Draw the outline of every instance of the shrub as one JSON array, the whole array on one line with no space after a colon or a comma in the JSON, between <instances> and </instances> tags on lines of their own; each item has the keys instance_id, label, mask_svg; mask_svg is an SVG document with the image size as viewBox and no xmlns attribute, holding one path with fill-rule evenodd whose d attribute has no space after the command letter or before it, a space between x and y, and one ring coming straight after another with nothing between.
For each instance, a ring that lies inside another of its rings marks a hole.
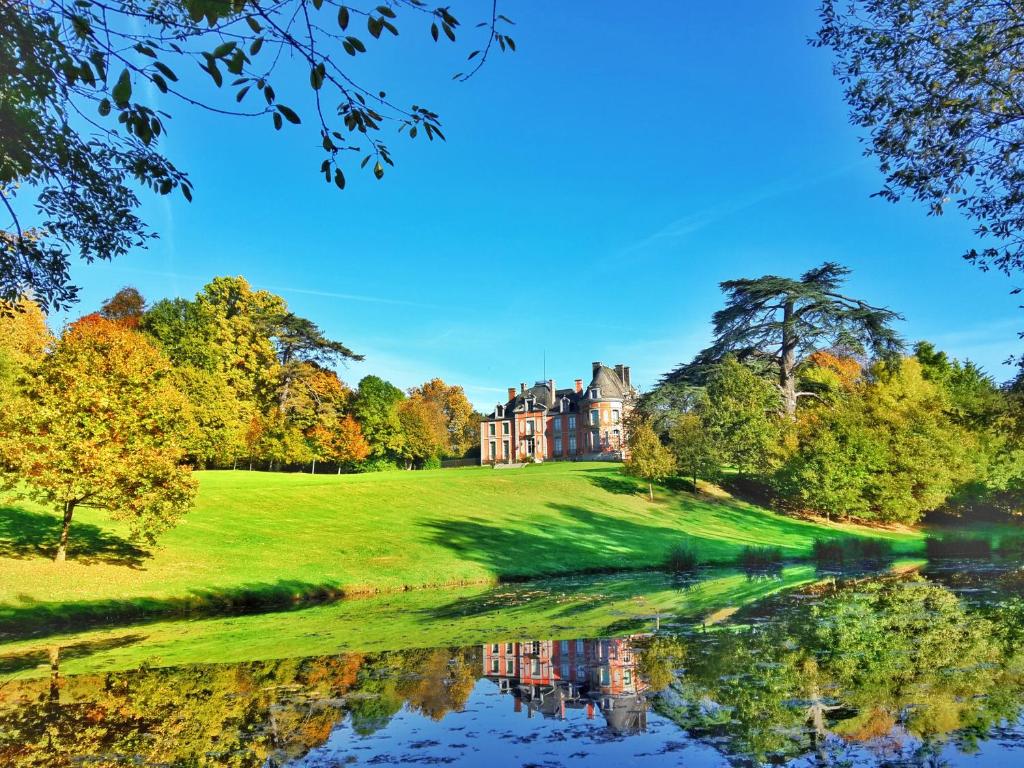
<instances>
[{"instance_id":1,"label":"shrub","mask_svg":"<svg viewBox=\"0 0 1024 768\"><path fill-rule=\"evenodd\" d=\"M827 564L842 565L848 562L881 560L891 556L891 545L887 541L868 538L847 540L825 539L815 539L813 546L813 555L818 564Z\"/></svg>"},{"instance_id":2,"label":"shrub","mask_svg":"<svg viewBox=\"0 0 1024 768\"><path fill-rule=\"evenodd\" d=\"M783 553L779 548L762 546L746 546L741 552L739 556L739 562L746 568L766 568L779 566L783 559Z\"/></svg>"},{"instance_id":3,"label":"shrub","mask_svg":"<svg viewBox=\"0 0 1024 768\"><path fill-rule=\"evenodd\" d=\"M666 569L673 572L683 572L693 570L698 564L698 557L695 551L688 544L675 544L669 550L666 556L665 565Z\"/></svg>"},{"instance_id":4,"label":"shrub","mask_svg":"<svg viewBox=\"0 0 1024 768\"><path fill-rule=\"evenodd\" d=\"M928 537L925 542L926 548L926 553L929 558L983 558L990 557L992 553L992 544L989 539L964 536L960 535L949 535L941 537Z\"/></svg>"},{"instance_id":5,"label":"shrub","mask_svg":"<svg viewBox=\"0 0 1024 768\"><path fill-rule=\"evenodd\" d=\"M842 543L836 540L828 540L815 538L813 542L813 556L816 561L820 563L835 564L842 564L845 559L845 552Z\"/></svg>"},{"instance_id":6,"label":"shrub","mask_svg":"<svg viewBox=\"0 0 1024 768\"><path fill-rule=\"evenodd\" d=\"M1013 535L1003 536L1000 540L997 549L998 554L1005 557L1009 556L1018 557L1024 554L1024 536Z\"/></svg>"},{"instance_id":7,"label":"shrub","mask_svg":"<svg viewBox=\"0 0 1024 768\"><path fill-rule=\"evenodd\" d=\"M424 459L421 469L439 469L442 465L440 457L435 454Z\"/></svg>"},{"instance_id":8,"label":"shrub","mask_svg":"<svg viewBox=\"0 0 1024 768\"><path fill-rule=\"evenodd\" d=\"M864 560L877 560L884 559L891 556L892 550L891 544L887 541L879 539L856 539L851 543L851 548L859 559Z\"/></svg>"},{"instance_id":9,"label":"shrub","mask_svg":"<svg viewBox=\"0 0 1024 768\"><path fill-rule=\"evenodd\" d=\"M359 472L373 472L396 471L400 468L392 460L381 458L367 460L359 464Z\"/></svg>"}]
</instances>

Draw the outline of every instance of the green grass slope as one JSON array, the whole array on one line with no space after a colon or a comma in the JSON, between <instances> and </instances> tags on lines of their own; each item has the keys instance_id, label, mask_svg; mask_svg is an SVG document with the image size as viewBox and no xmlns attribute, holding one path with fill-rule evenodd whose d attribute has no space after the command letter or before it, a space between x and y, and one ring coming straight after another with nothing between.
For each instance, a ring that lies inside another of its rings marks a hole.
<instances>
[{"instance_id":1,"label":"green grass slope","mask_svg":"<svg viewBox=\"0 0 1024 768\"><path fill-rule=\"evenodd\" d=\"M493 582L497 580L608 569L632 569L660 565L670 547L686 541L705 562L731 562L745 545L776 545L792 558L808 555L814 537L886 537L898 552L918 552L923 538L919 534L797 521L741 502L661 489L654 504L647 501L639 484L623 475L619 465L559 463L503 471L482 468L335 476L221 471L200 473L200 491L195 509L146 557L124 539L125 531L98 511L81 509L72 525L69 563L57 567L47 559L57 535L57 516L29 505L0 507L0 632L10 637L14 627L29 631L31 624L142 612L171 613L250 602L280 602L294 596L352 594L408 588Z\"/></svg>"}]
</instances>

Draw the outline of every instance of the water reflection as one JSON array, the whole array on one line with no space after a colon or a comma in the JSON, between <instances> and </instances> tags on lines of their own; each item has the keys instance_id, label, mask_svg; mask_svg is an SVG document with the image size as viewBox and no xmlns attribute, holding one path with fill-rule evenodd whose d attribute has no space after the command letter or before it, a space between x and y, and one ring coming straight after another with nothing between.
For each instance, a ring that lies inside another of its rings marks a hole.
<instances>
[{"instance_id":1,"label":"water reflection","mask_svg":"<svg viewBox=\"0 0 1024 768\"><path fill-rule=\"evenodd\" d=\"M128 672L63 675L60 662L86 653L84 646L52 647L10 659L4 669L22 674L35 663L36 677L0 680L0 765L24 768L126 764L260 768L420 762L467 765L580 764L862 766L1024 765L1024 569L947 567L926 572L827 580L724 613L719 623L650 622L650 631L602 637L507 638L468 647L418 648L370 654L353 653L235 664L145 667Z\"/></svg>"},{"instance_id":2,"label":"water reflection","mask_svg":"<svg viewBox=\"0 0 1024 768\"><path fill-rule=\"evenodd\" d=\"M646 730L647 684L639 675L634 641L646 636L635 635L621 638L501 642L483 645L483 675L496 684L500 693L513 696L515 713L524 711L531 719L535 714L565 720L568 710L584 710L588 720L594 720L596 711L600 713L611 730L617 733L630 733Z\"/></svg>"}]
</instances>

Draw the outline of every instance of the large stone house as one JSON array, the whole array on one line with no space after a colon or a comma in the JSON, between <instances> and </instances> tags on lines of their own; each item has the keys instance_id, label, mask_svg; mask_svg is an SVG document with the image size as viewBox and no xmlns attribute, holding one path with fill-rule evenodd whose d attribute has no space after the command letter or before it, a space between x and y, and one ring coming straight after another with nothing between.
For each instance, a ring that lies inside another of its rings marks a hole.
<instances>
[{"instance_id":1,"label":"large stone house","mask_svg":"<svg viewBox=\"0 0 1024 768\"><path fill-rule=\"evenodd\" d=\"M508 401L499 405L481 421L481 464L496 464L565 459L596 459L621 460L625 458L626 442L624 417L634 391L630 382L630 367L619 364L613 368L594 361L590 383L584 388L583 379L576 379L573 388L557 389L554 380L542 381L529 388L521 382L518 393L514 387L508 388Z\"/></svg>"}]
</instances>

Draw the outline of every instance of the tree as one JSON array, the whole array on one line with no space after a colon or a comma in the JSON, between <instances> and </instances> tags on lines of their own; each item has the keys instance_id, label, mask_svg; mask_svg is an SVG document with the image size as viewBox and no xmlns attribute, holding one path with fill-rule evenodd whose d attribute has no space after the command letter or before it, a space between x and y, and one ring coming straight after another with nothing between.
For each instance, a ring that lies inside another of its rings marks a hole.
<instances>
[{"instance_id":1,"label":"tree","mask_svg":"<svg viewBox=\"0 0 1024 768\"><path fill-rule=\"evenodd\" d=\"M292 384L302 366L312 364L321 367L346 360L361 361L364 357L355 353L340 342L326 338L316 324L291 312L286 312L274 321L272 334L282 372L279 390L279 407L284 411Z\"/></svg>"},{"instance_id":2,"label":"tree","mask_svg":"<svg viewBox=\"0 0 1024 768\"><path fill-rule=\"evenodd\" d=\"M448 437L443 452L448 455L459 457L463 456L479 442L479 422L474 423L473 408L461 386L449 386L441 378L434 378L420 386L409 390L410 398L421 397L433 403L443 416Z\"/></svg>"},{"instance_id":3,"label":"tree","mask_svg":"<svg viewBox=\"0 0 1024 768\"><path fill-rule=\"evenodd\" d=\"M401 452L403 445L403 429L397 411L397 406L404 398L403 392L390 383L374 375L364 377L359 383L351 411L360 425L364 436L371 447L371 455L379 459L395 458Z\"/></svg>"},{"instance_id":4,"label":"tree","mask_svg":"<svg viewBox=\"0 0 1024 768\"><path fill-rule=\"evenodd\" d=\"M437 403L420 395L414 395L400 402L397 407L397 414L402 432L402 442L401 453L409 468L430 458L439 456L449 448L449 435L444 412Z\"/></svg>"},{"instance_id":5,"label":"tree","mask_svg":"<svg viewBox=\"0 0 1024 768\"><path fill-rule=\"evenodd\" d=\"M369 457L372 449L364 436L358 422L350 415L345 415L339 421L334 431L331 435L329 457L338 464L338 473L340 474L342 466L353 466Z\"/></svg>"},{"instance_id":6,"label":"tree","mask_svg":"<svg viewBox=\"0 0 1024 768\"><path fill-rule=\"evenodd\" d=\"M704 396L699 402L698 411L710 452L724 464L732 466L742 474L764 477L771 471L784 447L785 428L777 412L778 394L773 384L733 357L729 356L708 372L705 383Z\"/></svg>"},{"instance_id":7,"label":"tree","mask_svg":"<svg viewBox=\"0 0 1024 768\"><path fill-rule=\"evenodd\" d=\"M926 204L930 215L941 215L951 200L970 221L977 222L976 234L996 240L984 250L971 249L963 256L984 269L994 267L1008 274L1024 268L1024 177L1022 121L1024 117L1024 84L1020 79L1024 38L1019 5L998 0L822 0L817 45L833 49L836 59L833 71L843 85L851 123L867 132L868 152L876 158L886 181L878 195L894 203L904 196Z\"/></svg>"},{"instance_id":8,"label":"tree","mask_svg":"<svg viewBox=\"0 0 1024 768\"><path fill-rule=\"evenodd\" d=\"M40 365L26 388L25 404L0 413L0 457L6 489L57 509L63 519L55 561L65 560L74 510L80 506L98 507L127 522L133 534L151 541L187 511L196 491L196 483L183 463L186 403L170 382L171 369L167 360L142 335L93 314L70 326Z\"/></svg>"},{"instance_id":9,"label":"tree","mask_svg":"<svg viewBox=\"0 0 1024 768\"><path fill-rule=\"evenodd\" d=\"M145 312L145 299L137 289L127 285L105 302L100 309L100 315L109 320L121 322L127 326L133 328L138 327L140 321Z\"/></svg>"},{"instance_id":10,"label":"tree","mask_svg":"<svg viewBox=\"0 0 1024 768\"><path fill-rule=\"evenodd\" d=\"M139 186L165 196L178 189L187 200L192 200L192 181L160 151L167 120L182 103L218 114L262 119L278 130L310 114L324 158L319 170L326 183L345 188L345 159L369 168L378 180L393 163L391 150L380 137L388 125L412 138L444 139L438 114L417 103L407 107L390 100L383 89L360 80L347 62L366 53L369 38L355 27L362 23L371 38L398 36L399 14L421 20L434 39L456 40L459 21L446 6L430 8L415 0L399 0L374 7L352 8L336 0L173 0L157 3L36 0L28 4L0 4L0 122L5 148L0 157L0 201L10 218L0 233L0 299L12 301L29 289L45 306L65 307L78 296L69 276L69 257L76 252L86 261L114 258L145 244L154 235L137 213ZM456 79L471 77L495 50L515 51L515 41L504 32L511 22L494 7L483 24L481 44L468 54L468 69ZM297 62L309 108L291 107L279 99L278 90L294 99L296 83L279 76L278 63ZM196 65L224 97L209 99L180 73ZM27 218L39 219L36 228L26 227Z\"/></svg>"},{"instance_id":11,"label":"tree","mask_svg":"<svg viewBox=\"0 0 1024 768\"><path fill-rule=\"evenodd\" d=\"M698 490L697 482L699 478L710 480L716 477L722 464L722 459L701 418L697 413L689 412L678 415L669 431L670 446L675 459L676 468L686 476L691 478L694 491Z\"/></svg>"},{"instance_id":12,"label":"tree","mask_svg":"<svg viewBox=\"0 0 1024 768\"><path fill-rule=\"evenodd\" d=\"M781 400L781 412L791 419L795 417L798 399L810 395L797 389L799 368L812 354L824 348L842 348L858 353L868 351L879 356L891 356L902 350L902 342L889 325L901 316L890 310L873 306L838 292L851 270L836 263L828 262L801 275L799 280L769 275L758 278L726 281L720 284L727 297L726 306L713 315L714 340L712 345L698 354L691 363L682 365L666 375L665 382L698 381L709 368L731 354L741 361L762 370L776 380Z\"/></svg>"},{"instance_id":13,"label":"tree","mask_svg":"<svg viewBox=\"0 0 1024 768\"><path fill-rule=\"evenodd\" d=\"M22 298L16 304L8 305L0 302L0 408L6 408L8 403L20 396L20 389L26 378L42 360L46 351L53 342L53 337L46 324L46 320L39 306L35 302Z\"/></svg>"},{"instance_id":14,"label":"tree","mask_svg":"<svg viewBox=\"0 0 1024 768\"><path fill-rule=\"evenodd\" d=\"M672 453L662 443L648 422L641 422L629 433L629 454L625 464L626 473L647 481L650 501L654 502L653 489L653 482L660 481L672 474L676 468Z\"/></svg>"}]
</instances>

